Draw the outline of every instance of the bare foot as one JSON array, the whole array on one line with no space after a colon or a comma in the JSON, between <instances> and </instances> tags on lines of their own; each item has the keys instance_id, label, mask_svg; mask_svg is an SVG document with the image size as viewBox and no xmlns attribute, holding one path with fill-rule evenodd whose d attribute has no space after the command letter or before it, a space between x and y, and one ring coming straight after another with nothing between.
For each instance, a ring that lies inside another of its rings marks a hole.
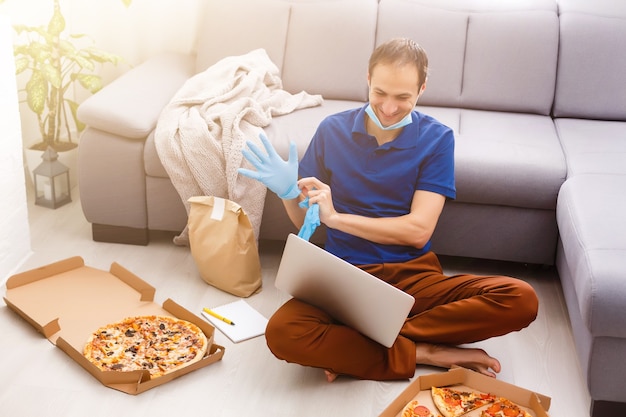
<instances>
[{"instance_id":1,"label":"bare foot","mask_svg":"<svg viewBox=\"0 0 626 417\"><path fill-rule=\"evenodd\" d=\"M338 376L338 374L334 373L329 370L324 370L326 377L327 381L330 383L334 381Z\"/></svg>"},{"instance_id":2,"label":"bare foot","mask_svg":"<svg viewBox=\"0 0 626 417\"><path fill-rule=\"evenodd\" d=\"M416 343L417 364L431 365L439 367L449 368L456 365L470 369L491 377L495 377L501 370L501 366L498 360L490 356L483 349L469 348L462 348L451 346L424 344Z\"/></svg>"}]
</instances>

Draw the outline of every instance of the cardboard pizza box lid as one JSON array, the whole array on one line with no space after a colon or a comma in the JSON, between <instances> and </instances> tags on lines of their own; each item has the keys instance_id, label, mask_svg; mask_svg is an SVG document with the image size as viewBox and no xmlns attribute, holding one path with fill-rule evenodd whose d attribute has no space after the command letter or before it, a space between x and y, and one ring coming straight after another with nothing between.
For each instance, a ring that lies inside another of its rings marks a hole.
<instances>
[{"instance_id":1,"label":"cardboard pizza box lid","mask_svg":"<svg viewBox=\"0 0 626 417\"><path fill-rule=\"evenodd\" d=\"M436 408L432 402L430 391L431 387L442 387L456 385L485 393L491 393L508 399L521 406L525 407L535 417L549 417L548 410L550 406L551 398L494 378L486 376L465 368L455 367L446 372L423 375L419 376L412 381L378 417L398 417L406 404L414 399L430 408L435 415L439 415ZM469 417L481 414L475 411L465 415Z\"/></svg>"},{"instance_id":2,"label":"cardboard pizza box lid","mask_svg":"<svg viewBox=\"0 0 626 417\"><path fill-rule=\"evenodd\" d=\"M82 257L74 257L15 275L7 280L4 302L51 342L61 349L106 386L131 394L138 394L192 371L209 365L221 359L224 353L224 347L214 344L214 327L169 298L161 306L154 302L155 288L115 262L108 272L86 266ZM104 325L122 320L127 317L139 315L160 315L176 317L196 324L205 334L209 343L209 349L202 360L176 371L151 380L148 371L118 372L114 371L102 371L82 356L83 346L93 331Z\"/></svg>"}]
</instances>

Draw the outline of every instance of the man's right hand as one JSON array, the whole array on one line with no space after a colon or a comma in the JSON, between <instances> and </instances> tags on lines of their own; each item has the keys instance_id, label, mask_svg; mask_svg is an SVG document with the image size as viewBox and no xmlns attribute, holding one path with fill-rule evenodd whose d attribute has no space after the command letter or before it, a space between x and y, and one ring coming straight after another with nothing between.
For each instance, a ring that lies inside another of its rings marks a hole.
<instances>
[{"instance_id":1,"label":"man's right hand","mask_svg":"<svg viewBox=\"0 0 626 417\"><path fill-rule=\"evenodd\" d=\"M294 142L290 142L289 157L285 162L277 153L265 135L262 132L259 136L265 148L266 153L253 143L249 141L247 143L248 149L242 149L243 156L256 168L256 171L243 168L239 168L238 172L243 175L261 182L269 189L276 194L282 199L292 199L296 198L301 194L297 184L298 174L298 161L297 148Z\"/></svg>"}]
</instances>

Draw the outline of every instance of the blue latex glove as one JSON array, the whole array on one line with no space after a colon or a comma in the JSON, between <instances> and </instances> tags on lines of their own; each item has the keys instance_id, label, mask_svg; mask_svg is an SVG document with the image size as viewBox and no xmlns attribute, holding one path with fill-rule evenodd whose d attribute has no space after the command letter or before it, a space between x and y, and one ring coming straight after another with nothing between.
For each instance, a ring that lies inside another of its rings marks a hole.
<instances>
[{"instance_id":1,"label":"blue latex glove","mask_svg":"<svg viewBox=\"0 0 626 417\"><path fill-rule=\"evenodd\" d=\"M276 194L282 199L294 199L300 195L300 191L297 185L298 171L298 162L297 149L295 143L290 142L289 155L288 161L284 161L277 153L265 135L262 132L259 136L265 148L266 153L253 143L247 140L247 145L250 150L246 149L242 150L243 155L256 169L256 171L243 168L239 168L238 172L243 175L261 182L269 189Z\"/></svg>"},{"instance_id":2,"label":"blue latex glove","mask_svg":"<svg viewBox=\"0 0 626 417\"><path fill-rule=\"evenodd\" d=\"M298 204L302 208L306 208L308 207L302 227L299 231L298 236L308 241L316 229L320 225L319 210L319 205L315 203L309 206L308 201L309 203L308 197Z\"/></svg>"}]
</instances>

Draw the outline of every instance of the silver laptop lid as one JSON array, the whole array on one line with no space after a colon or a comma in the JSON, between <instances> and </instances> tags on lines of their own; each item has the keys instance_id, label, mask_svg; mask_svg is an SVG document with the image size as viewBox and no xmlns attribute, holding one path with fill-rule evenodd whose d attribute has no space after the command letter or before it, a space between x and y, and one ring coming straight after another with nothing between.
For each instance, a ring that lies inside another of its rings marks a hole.
<instances>
[{"instance_id":1,"label":"silver laptop lid","mask_svg":"<svg viewBox=\"0 0 626 417\"><path fill-rule=\"evenodd\" d=\"M338 320L383 345L389 347L394 343L414 303L414 297L402 291L315 245L291 233L287 240L274 285L296 298L322 309Z\"/></svg>"}]
</instances>

